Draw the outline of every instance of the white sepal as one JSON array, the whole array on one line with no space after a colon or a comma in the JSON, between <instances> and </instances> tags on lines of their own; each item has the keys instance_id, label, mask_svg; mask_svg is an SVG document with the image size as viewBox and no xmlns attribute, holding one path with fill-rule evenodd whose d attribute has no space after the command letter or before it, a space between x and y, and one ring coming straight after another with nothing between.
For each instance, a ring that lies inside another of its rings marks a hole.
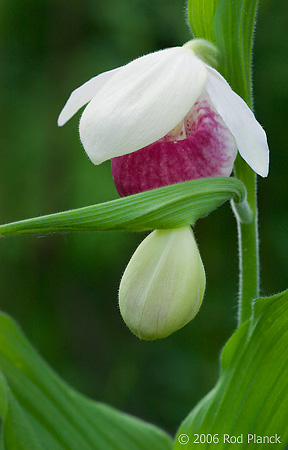
<instances>
[{"instance_id":1,"label":"white sepal","mask_svg":"<svg viewBox=\"0 0 288 450\"><path fill-rule=\"evenodd\" d=\"M73 91L69 97L58 118L57 122L58 126L62 126L81 108L91 100L94 96L102 87L119 69L118 68L100 74L97 76L92 78L88 81Z\"/></svg>"},{"instance_id":2,"label":"white sepal","mask_svg":"<svg viewBox=\"0 0 288 450\"><path fill-rule=\"evenodd\" d=\"M264 130L256 119L253 113L243 99L234 92L224 78L215 70L208 66L208 77L205 89L208 93L211 100L215 108L220 115L235 138L239 152L243 158L255 172L263 177L268 176L269 160L269 152L266 135Z\"/></svg>"},{"instance_id":3,"label":"white sepal","mask_svg":"<svg viewBox=\"0 0 288 450\"><path fill-rule=\"evenodd\" d=\"M113 76L93 98L84 111L80 123L80 137L85 150L92 161L97 164L114 157L133 152L154 142L166 135L184 118L202 91L207 79L207 70L203 62L198 59L190 49L180 47L176 47L149 54L135 60L119 69L117 73Z\"/></svg>"},{"instance_id":4,"label":"white sepal","mask_svg":"<svg viewBox=\"0 0 288 450\"><path fill-rule=\"evenodd\" d=\"M187 324L197 313L202 302L205 288L205 273L200 255L190 226L171 230L155 230L141 243L132 257L123 275L119 291L119 304L121 314L125 322L132 332L142 339L151 340L164 338Z\"/></svg>"}]
</instances>

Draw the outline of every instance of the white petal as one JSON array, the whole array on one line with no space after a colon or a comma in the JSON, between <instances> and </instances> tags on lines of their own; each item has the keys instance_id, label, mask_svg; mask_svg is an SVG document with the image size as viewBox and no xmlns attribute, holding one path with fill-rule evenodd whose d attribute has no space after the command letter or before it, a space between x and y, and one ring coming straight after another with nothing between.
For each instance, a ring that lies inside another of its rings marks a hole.
<instances>
[{"instance_id":1,"label":"white petal","mask_svg":"<svg viewBox=\"0 0 288 450\"><path fill-rule=\"evenodd\" d=\"M243 99L234 92L222 76L215 70L207 66L208 70L208 77L206 87L208 93L216 110L221 116L235 138L239 152L243 158L255 172L263 177L268 176L269 160L269 152L266 134L264 130L256 119L253 113Z\"/></svg>"},{"instance_id":2,"label":"white petal","mask_svg":"<svg viewBox=\"0 0 288 450\"><path fill-rule=\"evenodd\" d=\"M207 79L207 70L205 66L189 48L175 47L150 54L137 59L120 69L95 96L85 109L80 122L80 138L87 153L93 163L98 164L110 158L133 152L160 139L175 127L185 116L191 108L203 89Z\"/></svg>"},{"instance_id":3,"label":"white petal","mask_svg":"<svg viewBox=\"0 0 288 450\"><path fill-rule=\"evenodd\" d=\"M60 114L58 118L58 126L62 126L82 107L91 100L94 96L101 88L119 69L113 69L113 70L105 72L91 79L72 92Z\"/></svg>"}]
</instances>

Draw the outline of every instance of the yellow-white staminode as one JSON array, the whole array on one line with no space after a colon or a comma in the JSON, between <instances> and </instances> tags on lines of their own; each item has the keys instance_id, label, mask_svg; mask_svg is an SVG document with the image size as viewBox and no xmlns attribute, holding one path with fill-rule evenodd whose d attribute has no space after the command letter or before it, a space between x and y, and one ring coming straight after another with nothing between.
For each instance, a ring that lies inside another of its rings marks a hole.
<instances>
[{"instance_id":1,"label":"yellow-white staminode","mask_svg":"<svg viewBox=\"0 0 288 450\"><path fill-rule=\"evenodd\" d=\"M204 268L191 227L169 230L155 230L141 243L132 257L125 271L120 284L119 297L120 312L126 324L135 335L144 340L152 340L164 338L186 325L197 313L201 305L204 294L206 281Z\"/></svg>"}]
</instances>

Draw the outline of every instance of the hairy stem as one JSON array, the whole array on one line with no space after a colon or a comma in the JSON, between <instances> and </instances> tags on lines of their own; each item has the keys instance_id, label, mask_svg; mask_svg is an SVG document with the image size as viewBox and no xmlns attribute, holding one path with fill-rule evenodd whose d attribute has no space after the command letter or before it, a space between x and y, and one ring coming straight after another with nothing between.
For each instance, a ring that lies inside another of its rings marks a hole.
<instances>
[{"instance_id":1,"label":"hairy stem","mask_svg":"<svg viewBox=\"0 0 288 450\"><path fill-rule=\"evenodd\" d=\"M253 220L249 223L242 223L237 216L239 255L239 292L238 315L238 325L240 325L250 317L252 310L252 300L259 295L259 252L258 229L257 191L256 176L253 170L238 156L234 168L236 177L242 181L245 185L247 190L247 200L253 214Z\"/></svg>"}]
</instances>

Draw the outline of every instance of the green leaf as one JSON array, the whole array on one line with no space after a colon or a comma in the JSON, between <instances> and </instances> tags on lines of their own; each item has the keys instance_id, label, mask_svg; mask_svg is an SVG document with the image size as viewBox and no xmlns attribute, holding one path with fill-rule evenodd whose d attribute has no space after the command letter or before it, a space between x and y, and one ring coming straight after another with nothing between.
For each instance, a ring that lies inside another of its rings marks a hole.
<instances>
[{"instance_id":1,"label":"green leaf","mask_svg":"<svg viewBox=\"0 0 288 450\"><path fill-rule=\"evenodd\" d=\"M72 450L145 450L149 449L162 450L171 449L172 444L169 436L161 430L154 426L127 415L105 405L91 401L73 390L67 385L50 369L33 348L13 321L4 314L0 314L0 411L2 422L0 445L1 450Z\"/></svg>"},{"instance_id":2,"label":"green leaf","mask_svg":"<svg viewBox=\"0 0 288 450\"><path fill-rule=\"evenodd\" d=\"M251 90L251 60L253 36L254 27L258 0L188 0L188 19L195 37L209 40L215 44L220 52L219 70L230 84L233 89L252 107Z\"/></svg>"},{"instance_id":3,"label":"green leaf","mask_svg":"<svg viewBox=\"0 0 288 450\"><path fill-rule=\"evenodd\" d=\"M233 197L236 202L245 202L245 189L243 184L235 178L223 177L200 179L173 185L114 200L96 205L68 211L21 221L0 226L0 236L7 236L21 234L43 234L57 232L84 231L100 231L123 230L137 231L153 229L169 229L177 228L192 224L199 218L207 215L221 204Z\"/></svg>"},{"instance_id":4,"label":"green leaf","mask_svg":"<svg viewBox=\"0 0 288 450\"><path fill-rule=\"evenodd\" d=\"M213 32L213 24L215 12L217 5L219 0L188 0L188 19L193 33L195 38L199 38L206 39L214 43L216 42Z\"/></svg>"},{"instance_id":5,"label":"green leaf","mask_svg":"<svg viewBox=\"0 0 288 450\"><path fill-rule=\"evenodd\" d=\"M220 61L219 70L227 80L235 91L252 107L251 90L251 61L253 34L258 0L219 0L215 13L214 24L214 33L217 47L220 52Z\"/></svg>"},{"instance_id":6,"label":"green leaf","mask_svg":"<svg viewBox=\"0 0 288 450\"><path fill-rule=\"evenodd\" d=\"M182 424L177 435L186 434L190 439L185 448L194 448L195 434L202 434L205 441L205 436L218 435L219 441L215 446L216 450L228 449L232 443L224 442L224 435L237 436L243 435L243 443L233 444L238 448L244 449L256 448L273 448L268 445L259 445L252 441L248 444L248 434L259 436L281 436L281 444L277 443L277 449L283 449L288 439L288 348L288 291L268 298L261 298L255 301L251 318L239 327L223 349L221 360L221 372L219 380L213 390L199 403ZM184 448L176 439L174 449ZM201 449L209 448L208 442L201 444Z\"/></svg>"}]
</instances>

